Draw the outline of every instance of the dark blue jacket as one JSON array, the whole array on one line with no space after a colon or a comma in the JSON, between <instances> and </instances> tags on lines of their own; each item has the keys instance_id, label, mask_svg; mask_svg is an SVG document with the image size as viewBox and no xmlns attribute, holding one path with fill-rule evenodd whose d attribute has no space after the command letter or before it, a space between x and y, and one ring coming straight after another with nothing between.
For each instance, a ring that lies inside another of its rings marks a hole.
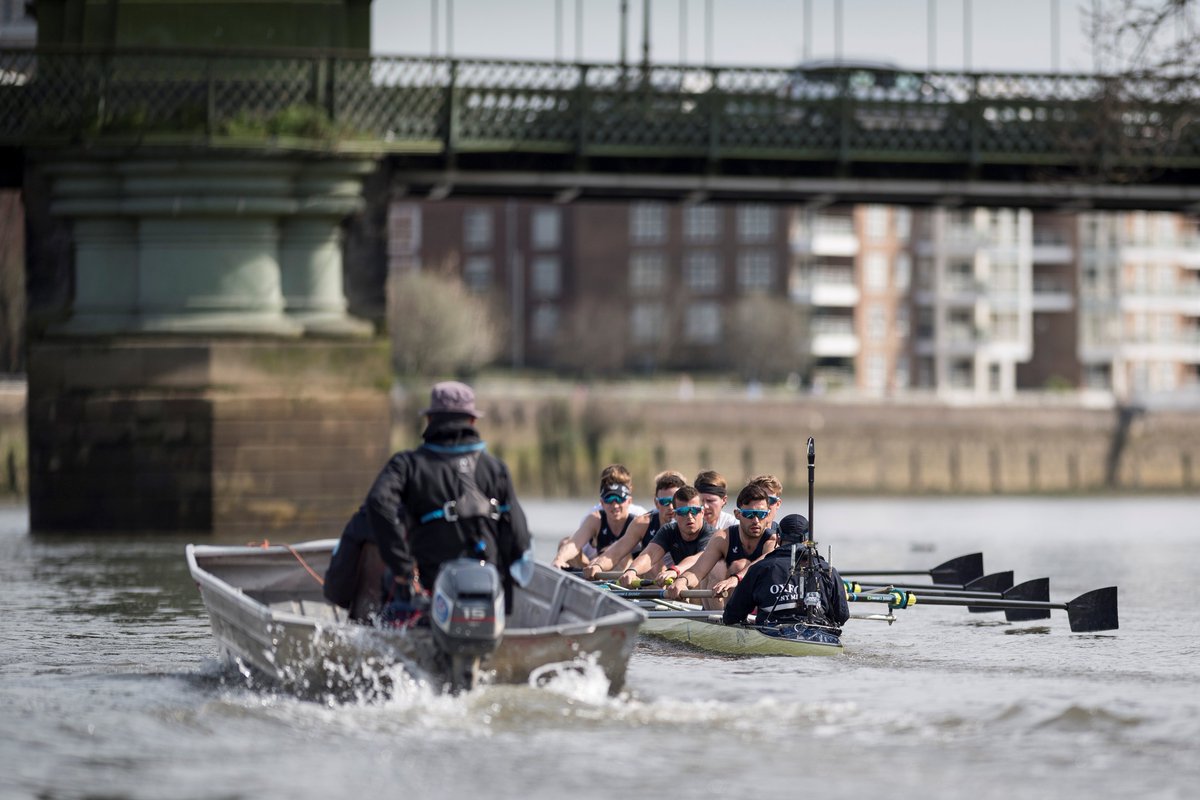
<instances>
[{"instance_id":1,"label":"dark blue jacket","mask_svg":"<svg viewBox=\"0 0 1200 800\"><path fill-rule=\"evenodd\" d=\"M790 548L781 545L760 561L752 565L727 602L723 614L723 621L727 624L743 623L749 614L757 608L756 623L777 622L807 622L808 618L803 593L797 590L804 569L801 566L793 577L790 558ZM813 622L838 628L849 619L849 609L841 576L825 560L817 556L817 571L805 589L819 592L821 606Z\"/></svg>"}]
</instances>

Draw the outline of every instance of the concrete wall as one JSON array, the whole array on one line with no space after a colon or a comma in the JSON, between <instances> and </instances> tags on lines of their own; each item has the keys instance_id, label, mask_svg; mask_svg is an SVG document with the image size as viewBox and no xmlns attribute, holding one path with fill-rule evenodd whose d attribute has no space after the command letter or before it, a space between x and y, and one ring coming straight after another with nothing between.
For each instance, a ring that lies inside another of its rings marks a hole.
<instances>
[{"instance_id":1,"label":"concrete wall","mask_svg":"<svg viewBox=\"0 0 1200 800\"><path fill-rule=\"evenodd\" d=\"M347 518L357 508L390 452L386 345L319 342L156 341L92 342L63 341L38 342L31 348L28 404L30 513L32 530L186 531L239 540L275 538L290 540L338 535Z\"/></svg>"},{"instance_id":2,"label":"concrete wall","mask_svg":"<svg viewBox=\"0 0 1200 800\"><path fill-rule=\"evenodd\" d=\"M959 408L936 406L833 404L791 399L699 398L681 401L671 393L660 397L630 397L622 391L592 391L554 397L551 393L513 395L487 385L479 389L488 415L480 425L492 449L506 458L523 492L532 495L591 495L603 464L622 461L634 472L639 499L648 495L653 473L666 468L678 469L690 478L705 467L720 470L735 489L754 474L769 472L781 477L791 494L807 492L806 440L811 434L817 441L817 484L822 492L918 494L1065 493L1104 491L1194 491L1200 488L1200 426L1194 413L1151 413L1133 417L1122 437L1116 412L1060 408Z\"/></svg>"}]
</instances>

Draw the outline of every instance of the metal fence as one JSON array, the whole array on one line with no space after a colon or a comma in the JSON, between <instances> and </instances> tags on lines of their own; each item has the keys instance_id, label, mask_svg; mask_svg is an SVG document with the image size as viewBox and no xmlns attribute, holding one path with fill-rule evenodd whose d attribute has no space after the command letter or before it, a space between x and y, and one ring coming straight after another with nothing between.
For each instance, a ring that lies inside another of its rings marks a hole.
<instances>
[{"instance_id":1,"label":"metal fence","mask_svg":"<svg viewBox=\"0 0 1200 800\"><path fill-rule=\"evenodd\" d=\"M133 138L145 144L179 142L441 154L515 152L710 160L940 162L975 164L1129 165L1189 168L1200 165L1200 88L1194 82L1126 76L930 73L845 69L803 70L553 63L528 61L322 55L257 55L186 51L84 51L0 49L0 144L50 145Z\"/></svg>"}]
</instances>

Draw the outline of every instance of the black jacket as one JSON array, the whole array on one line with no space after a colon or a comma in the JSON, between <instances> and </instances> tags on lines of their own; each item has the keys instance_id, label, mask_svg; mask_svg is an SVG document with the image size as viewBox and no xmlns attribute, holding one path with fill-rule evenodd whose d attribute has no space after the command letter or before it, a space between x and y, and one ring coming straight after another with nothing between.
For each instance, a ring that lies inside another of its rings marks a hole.
<instances>
[{"instance_id":1,"label":"black jacket","mask_svg":"<svg viewBox=\"0 0 1200 800\"><path fill-rule=\"evenodd\" d=\"M486 452L478 432L465 417L434 417L423 435L424 444L416 450L395 453L378 476L357 516L364 518L347 526L347 534L358 534L363 524L379 549L381 557L396 576L411 575L416 566L422 586L431 591L441 562L461 556L478 554L498 567L507 588L511 589L508 567L530 548L530 535L505 464ZM492 502L489 513L479 513L478 503L464 502L464 495L474 494ZM471 492L471 476L479 492Z\"/></svg>"},{"instance_id":2,"label":"black jacket","mask_svg":"<svg viewBox=\"0 0 1200 800\"><path fill-rule=\"evenodd\" d=\"M808 620L804 599L804 592L797 591L804 567L791 577L790 547L780 546L751 566L727 602L723 614L723 621L727 624L741 623L757 607L756 622L804 622ZM821 624L839 627L849 619L849 608L840 574L817 555L817 572L804 588L808 591L818 591L822 605L814 621Z\"/></svg>"}]
</instances>

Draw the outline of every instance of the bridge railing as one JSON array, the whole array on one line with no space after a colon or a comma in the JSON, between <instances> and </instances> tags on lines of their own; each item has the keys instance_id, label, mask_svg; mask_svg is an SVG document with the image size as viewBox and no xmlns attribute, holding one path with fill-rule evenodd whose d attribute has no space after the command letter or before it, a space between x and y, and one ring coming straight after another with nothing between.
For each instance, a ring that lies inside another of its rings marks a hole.
<instances>
[{"instance_id":1,"label":"bridge railing","mask_svg":"<svg viewBox=\"0 0 1200 800\"><path fill-rule=\"evenodd\" d=\"M1153 77L662 66L649 67L509 60L182 51L118 51L1 49L0 54L0 143L49 145L131 137L144 144L186 141L213 145L338 148L450 155L477 152L518 152L708 160L949 162L962 163L1200 165L1200 88L1193 82Z\"/></svg>"}]
</instances>

